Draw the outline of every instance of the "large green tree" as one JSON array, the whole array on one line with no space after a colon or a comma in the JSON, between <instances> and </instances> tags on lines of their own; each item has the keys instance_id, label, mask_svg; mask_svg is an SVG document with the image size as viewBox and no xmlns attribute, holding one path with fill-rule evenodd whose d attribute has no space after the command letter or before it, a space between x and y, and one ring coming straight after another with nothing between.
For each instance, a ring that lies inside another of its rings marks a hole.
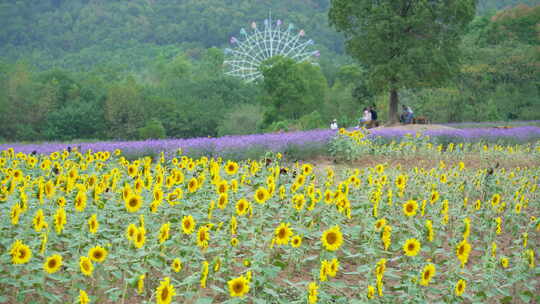
<instances>
[{"instance_id":1,"label":"large green tree","mask_svg":"<svg viewBox=\"0 0 540 304\"><path fill-rule=\"evenodd\" d=\"M263 104L269 108L265 113L265 124L283 120L295 120L321 108L327 91L327 82L319 67L306 62L297 63L291 58L279 56L275 56L264 62L261 69L264 77L262 85L264 91Z\"/></svg>"},{"instance_id":2,"label":"large green tree","mask_svg":"<svg viewBox=\"0 0 540 304\"><path fill-rule=\"evenodd\" d=\"M330 24L345 34L347 51L353 57L361 62L367 70L370 87L377 92L386 92L390 93L389 104L389 123L396 123L398 119L399 89L439 86L459 69L459 43L466 26L474 17L476 0L332 0L329 15Z\"/></svg>"}]
</instances>

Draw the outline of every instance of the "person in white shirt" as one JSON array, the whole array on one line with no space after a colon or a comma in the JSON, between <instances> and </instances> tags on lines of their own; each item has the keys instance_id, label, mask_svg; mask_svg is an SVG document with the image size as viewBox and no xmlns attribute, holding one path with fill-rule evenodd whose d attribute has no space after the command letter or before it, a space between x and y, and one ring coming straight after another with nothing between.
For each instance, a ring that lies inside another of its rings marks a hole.
<instances>
[{"instance_id":1,"label":"person in white shirt","mask_svg":"<svg viewBox=\"0 0 540 304\"><path fill-rule=\"evenodd\" d=\"M338 128L337 120L335 119L334 119L331 124L330 127L331 130L337 130Z\"/></svg>"},{"instance_id":2,"label":"person in white shirt","mask_svg":"<svg viewBox=\"0 0 540 304\"><path fill-rule=\"evenodd\" d=\"M360 126L364 126L368 125L371 121L372 119L371 112L368 108L364 108L363 112L363 116L360 121Z\"/></svg>"}]
</instances>

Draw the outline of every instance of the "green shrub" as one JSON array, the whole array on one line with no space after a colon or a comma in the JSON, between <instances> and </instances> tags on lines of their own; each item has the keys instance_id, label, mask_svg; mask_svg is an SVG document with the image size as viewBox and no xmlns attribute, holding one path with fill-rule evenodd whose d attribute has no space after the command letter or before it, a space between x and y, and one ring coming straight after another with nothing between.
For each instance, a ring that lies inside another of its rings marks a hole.
<instances>
[{"instance_id":1,"label":"green shrub","mask_svg":"<svg viewBox=\"0 0 540 304\"><path fill-rule=\"evenodd\" d=\"M245 104L237 107L232 111L225 114L224 118L220 123L218 127L218 136L229 135L255 134L263 120L263 111L260 105Z\"/></svg>"},{"instance_id":2,"label":"green shrub","mask_svg":"<svg viewBox=\"0 0 540 304\"><path fill-rule=\"evenodd\" d=\"M303 116L299 119L299 123L303 131L304 130L310 130L314 129L321 128L324 126L323 118L322 117L318 111L314 111L309 114Z\"/></svg>"},{"instance_id":3,"label":"green shrub","mask_svg":"<svg viewBox=\"0 0 540 304\"><path fill-rule=\"evenodd\" d=\"M156 119L151 119L146 123L144 127L138 129L140 139L158 139L165 138L166 136L165 129L160 121Z\"/></svg>"}]
</instances>

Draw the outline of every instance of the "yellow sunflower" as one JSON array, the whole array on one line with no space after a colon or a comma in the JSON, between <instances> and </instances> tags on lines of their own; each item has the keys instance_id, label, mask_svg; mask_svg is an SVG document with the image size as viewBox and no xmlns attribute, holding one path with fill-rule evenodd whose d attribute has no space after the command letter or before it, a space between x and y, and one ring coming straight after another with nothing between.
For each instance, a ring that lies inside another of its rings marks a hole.
<instances>
[{"instance_id":1,"label":"yellow sunflower","mask_svg":"<svg viewBox=\"0 0 540 304\"><path fill-rule=\"evenodd\" d=\"M168 223L164 223L160 228L159 235L159 242L160 244L164 243L168 238L169 240L170 232L170 222L166 222Z\"/></svg>"},{"instance_id":2,"label":"yellow sunflower","mask_svg":"<svg viewBox=\"0 0 540 304\"><path fill-rule=\"evenodd\" d=\"M412 239L407 239L403 246L403 248L405 255L410 256L416 256L419 252L421 249L421 242L414 238L410 238Z\"/></svg>"},{"instance_id":3,"label":"yellow sunflower","mask_svg":"<svg viewBox=\"0 0 540 304\"><path fill-rule=\"evenodd\" d=\"M79 212L81 212L85 209L87 201L87 197L86 190L84 189L80 189L75 198L75 210Z\"/></svg>"},{"instance_id":4,"label":"yellow sunflower","mask_svg":"<svg viewBox=\"0 0 540 304\"><path fill-rule=\"evenodd\" d=\"M80 289L79 292L79 303L82 304L88 304L90 303L90 299L85 291Z\"/></svg>"},{"instance_id":5,"label":"yellow sunflower","mask_svg":"<svg viewBox=\"0 0 540 304\"><path fill-rule=\"evenodd\" d=\"M435 191L434 190L431 194L430 200L430 204L433 204L437 202L438 201L440 197L439 192Z\"/></svg>"},{"instance_id":6,"label":"yellow sunflower","mask_svg":"<svg viewBox=\"0 0 540 304\"><path fill-rule=\"evenodd\" d=\"M161 281L159 286L156 291L156 294L157 304L170 304L172 301L172 297L176 295L175 289L170 283L170 279L169 277L165 277L163 281Z\"/></svg>"},{"instance_id":7,"label":"yellow sunflower","mask_svg":"<svg viewBox=\"0 0 540 304\"><path fill-rule=\"evenodd\" d=\"M228 202L228 194L226 193L224 193L219 195L217 206L219 206L217 207L223 210L227 206Z\"/></svg>"},{"instance_id":8,"label":"yellow sunflower","mask_svg":"<svg viewBox=\"0 0 540 304\"><path fill-rule=\"evenodd\" d=\"M471 251L471 245L466 241L468 240L463 240L457 245L456 250L456 254L462 265L463 268L466 263L467 263L470 251Z\"/></svg>"},{"instance_id":9,"label":"yellow sunflower","mask_svg":"<svg viewBox=\"0 0 540 304\"><path fill-rule=\"evenodd\" d=\"M308 303L310 304L314 304L317 302L318 290L318 285L314 282L310 282L308 286Z\"/></svg>"},{"instance_id":10,"label":"yellow sunflower","mask_svg":"<svg viewBox=\"0 0 540 304\"><path fill-rule=\"evenodd\" d=\"M494 207L498 206L501 200L501 196L499 194L495 194L492 196L491 203L493 207Z\"/></svg>"},{"instance_id":11,"label":"yellow sunflower","mask_svg":"<svg viewBox=\"0 0 540 304\"><path fill-rule=\"evenodd\" d=\"M259 203L265 203L269 198L269 194L267 190L263 187L259 187L256 192L254 196L254 199Z\"/></svg>"},{"instance_id":12,"label":"yellow sunflower","mask_svg":"<svg viewBox=\"0 0 540 304\"><path fill-rule=\"evenodd\" d=\"M502 267L504 268L508 268L509 264L509 262L508 258L504 257L502 258L501 258L500 262Z\"/></svg>"},{"instance_id":13,"label":"yellow sunflower","mask_svg":"<svg viewBox=\"0 0 540 304\"><path fill-rule=\"evenodd\" d=\"M128 168L128 175L131 177L133 177L137 175L138 173L138 167L135 165L129 165Z\"/></svg>"},{"instance_id":14,"label":"yellow sunflower","mask_svg":"<svg viewBox=\"0 0 540 304\"><path fill-rule=\"evenodd\" d=\"M93 271L94 267L90 258L83 256L81 256L80 259L79 263L80 269L83 274L87 276L92 276Z\"/></svg>"},{"instance_id":15,"label":"yellow sunflower","mask_svg":"<svg viewBox=\"0 0 540 304\"><path fill-rule=\"evenodd\" d=\"M222 180L222 181L218 183L217 188L217 192L218 194L222 194L227 193L227 192L229 188L228 182L226 180Z\"/></svg>"},{"instance_id":16,"label":"yellow sunflower","mask_svg":"<svg viewBox=\"0 0 540 304\"><path fill-rule=\"evenodd\" d=\"M238 245L239 241L237 238L233 237L230 242L231 244L231 246L236 247Z\"/></svg>"},{"instance_id":17,"label":"yellow sunflower","mask_svg":"<svg viewBox=\"0 0 540 304\"><path fill-rule=\"evenodd\" d=\"M13 244L11 248L10 253L12 257L12 260L13 264L24 264L29 262L32 256L32 252L28 245L24 244L21 240L16 240Z\"/></svg>"},{"instance_id":18,"label":"yellow sunflower","mask_svg":"<svg viewBox=\"0 0 540 304\"><path fill-rule=\"evenodd\" d=\"M231 298L232 297L242 297L249 292L250 287L248 281L244 276L240 276L240 277L228 281L228 285Z\"/></svg>"},{"instance_id":19,"label":"yellow sunflower","mask_svg":"<svg viewBox=\"0 0 540 304\"><path fill-rule=\"evenodd\" d=\"M410 200L403 204L403 212L405 215L410 217L416 215L418 207L418 205L416 201L414 200Z\"/></svg>"},{"instance_id":20,"label":"yellow sunflower","mask_svg":"<svg viewBox=\"0 0 540 304\"><path fill-rule=\"evenodd\" d=\"M295 235L297 236L293 236L291 240L291 245L293 248L297 248L301 246L302 240L301 236Z\"/></svg>"},{"instance_id":21,"label":"yellow sunflower","mask_svg":"<svg viewBox=\"0 0 540 304\"><path fill-rule=\"evenodd\" d=\"M395 183L398 189L404 189L406 185L406 180L407 180L405 175L399 175L396 180Z\"/></svg>"},{"instance_id":22,"label":"yellow sunflower","mask_svg":"<svg viewBox=\"0 0 540 304\"><path fill-rule=\"evenodd\" d=\"M56 254L47 258L47 259L43 265L43 267L46 272L51 274L56 272L61 268L62 264L62 258L60 255Z\"/></svg>"},{"instance_id":23,"label":"yellow sunflower","mask_svg":"<svg viewBox=\"0 0 540 304\"><path fill-rule=\"evenodd\" d=\"M97 233L99 227L99 223L97 219L97 214L93 214L88 221L88 225L90 233L94 234Z\"/></svg>"},{"instance_id":24,"label":"yellow sunflower","mask_svg":"<svg viewBox=\"0 0 540 304\"><path fill-rule=\"evenodd\" d=\"M462 296L466 288L466 281L462 279L460 279L455 286L455 295L458 296Z\"/></svg>"},{"instance_id":25,"label":"yellow sunflower","mask_svg":"<svg viewBox=\"0 0 540 304\"><path fill-rule=\"evenodd\" d=\"M142 197L137 195L131 195L126 199L125 204L125 206L127 210L127 211L132 213L136 212L141 208L142 204Z\"/></svg>"},{"instance_id":26,"label":"yellow sunflower","mask_svg":"<svg viewBox=\"0 0 540 304\"><path fill-rule=\"evenodd\" d=\"M205 249L208 247L208 243L210 239L209 228L206 226L201 226L198 231L197 236L197 244L200 248Z\"/></svg>"},{"instance_id":27,"label":"yellow sunflower","mask_svg":"<svg viewBox=\"0 0 540 304\"><path fill-rule=\"evenodd\" d=\"M182 267L182 263L180 259L179 258L175 258L172 263L171 266L173 270L174 271L178 273L180 270L181 272Z\"/></svg>"},{"instance_id":28,"label":"yellow sunflower","mask_svg":"<svg viewBox=\"0 0 540 304\"><path fill-rule=\"evenodd\" d=\"M307 176L312 173L313 169L313 166L309 164L303 164L302 167L302 172L304 176Z\"/></svg>"},{"instance_id":29,"label":"yellow sunflower","mask_svg":"<svg viewBox=\"0 0 540 304\"><path fill-rule=\"evenodd\" d=\"M329 262L328 267L328 274L330 277L334 277L336 276L338 271L339 271L339 266L340 266L339 262L337 258L334 258Z\"/></svg>"},{"instance_id":30,"label":"yellow sunflower","mask_svg":"<svg viewBox=\"0 0 540 304\"><path fill-rule=\"evenodd\" d=\"M198 184L199 184L197 179L193 177L193 179L192 177L188 183L188 192L190 193L194 193L198 188Z\"/></svg>"},{"instance_id":31,"label":"yellow sunflower","mask_svg":"<svg viewBox=\"0 0 540 304\"><path fill-rule=\"evenodd\" d=\"M129 240L133 240L138 230L137 226L133 223L129 225L126 230L126 238Z\"/></svg>"},{"instance_id":32,"label":"yellow sunflower","mask_svg":"<svg viewBox=\"0 0 540 304\"><path fill-rule=\"evenodd\" d=\"M373 299L375 295L375 287L371 285L368 285L367 294L368 299Z\"/></svg>"},{"instance_id":33,"label":"yellow sunflower","mask_svg":"<svg viewBox=\"0 0 540 304\"><path fill-rule=\"evenodd\" d=\"M289 228L290 224L288 223L281 223L275 230L274 234L276 234L274 238L277 245L284 245L288 244L289 240L289 239L293 234L292 230Z\"/></svg>"},{"instance_id":34,"label":"yellow sunflower","mask_svg":"<svg viewBox=\"0 0 540 304\"><path fill-rule=\"evenodd\" d=\"M138 228L134 236L133 241L136 248L141 248L144 244L146 239L145 230L143 229Z\"/></svg>"},{"instance_id":35,"label":"yellow sunflower","mask_svg":"<svg viewBox=\"0 0 540 304\"><path fill-rule=\"evenodd\" d=\"M331 251L335 251L340 248L343 242L343 236L339 226L335 226L323 232L321 239L323 245L326 249L327 250Z\"/></svg>"},{"instance_id":36,"label":"yellow sunflower","mask_svg":"<svg viewBox=\"0 0 540 304\"><path fill-rule=\"evenodd\" d=\"M436 272L436 268L434 264L431 263L427 265L423 269L420 282L420 285L424 286L428 286L433 277L435 276Z\"/></svg>"},{"instance_id":37,"label":"yellow sunflower","mask_svg":"<svg viewBox=\"0 0 540 304\"><path fill-rule=\"evenodd\" d=\"M239 167L237 163L233 161L228 161L225 166L225 172L229 175L233 175L237 173Z\"/></svg>"},{"instance_id":38,"label":"yellow sunflower","mask_svg":"<svg viewBox=\"0 0 540 304\"><path fill-rule=\"evenodd\" d=\"M249 202L245 199L243 198L236 202L236 213L240 216L241 216L245 215L248 209L249 209Z\"/></svg>"},{"instance_id":39,"label":"yellow sunflower","mask_svg":"<svg viewBox=\"0 0 540 304\"><path fill-rule=\"evenodd\" d=\"M99 263L104 262L106 258L108 253L107 250L100 246L96 246L92 248L91 248L88 253L88 257L93 261L95 261Z\"/></svg>"},{"instance_id":40,"label":"yellow sunflower","mask_svg":"<svg viewBox=\"0 0 540 304\"><path fill-rule=\"evenodd\" d=\"M376 221L374 226L375 226L376 231L381 231L381 230L385 225L386 227L386 221L383 217L382 219L380 219Z\"/></svg>"},{"instance_id":41,"label":"yellow sunflower","mask_svg":"<svg viewBox=\"0 0 540 304\"><path fill-rule=\"evenodd\" d=\"M191 234L194 230L196 226L196 223L194 219L191 215L187 216L184 216L182 220L182 229L184 234Z\"/></svg>"},{"instance_id":42,"label":"yellow sunflower","mask_svg":"<svg viewBox=\"0 0 540 304\"><path fill-rule=\"evenodd\" d=\"M64 208L60 207L61 208L58 208L55 214L54 219L55 227L57 234L59 234L63 231L64 227L67 222L67 216L65 211Z\"/></svg>"},{"instance_id":43,"label":"yellow sunflower","mask_svg":"<svg viewBox=\"0 0 540 304\"><path fill-rule=\"evenodd\" d=\"M144 291L144 281L146 276L147 275L143 274L138 277L137 286L137 292L138 294L142 294Z\"/></svg>"}]
</instances>

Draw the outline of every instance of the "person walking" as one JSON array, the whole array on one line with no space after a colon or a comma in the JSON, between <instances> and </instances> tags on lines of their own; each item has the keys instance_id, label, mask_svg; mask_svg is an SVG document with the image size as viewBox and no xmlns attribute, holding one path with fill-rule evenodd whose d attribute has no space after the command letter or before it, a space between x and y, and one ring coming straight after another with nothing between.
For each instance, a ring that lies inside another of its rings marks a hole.
<instances>
[{"instance_id":1,"label":"person walking","mask_svg":"<svg viewBox=\"0 0 540 304\"><path fill-rule=\"evenodd\" d=\"M337 120L335 119L334 119L331 124L330 127L331 130L337 130L338 128Z\"/></svg>"}]
</instances>

